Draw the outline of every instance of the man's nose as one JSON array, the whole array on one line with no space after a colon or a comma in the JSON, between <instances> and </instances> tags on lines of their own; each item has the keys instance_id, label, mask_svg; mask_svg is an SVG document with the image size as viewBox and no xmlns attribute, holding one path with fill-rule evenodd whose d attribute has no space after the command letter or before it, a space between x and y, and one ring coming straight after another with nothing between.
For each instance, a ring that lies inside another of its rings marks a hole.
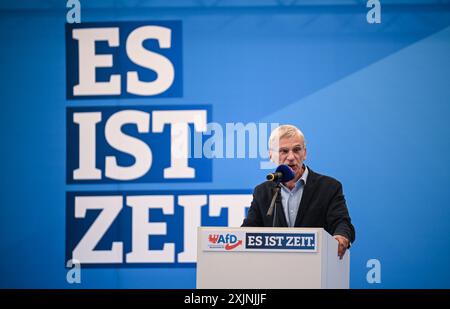
<instances>
[{"instance_id":1,"label":"man's nose","mask_svg":"<svg viewBox=\"0 0 450 309\"><path fill-rule=\"evenodd\" d=\"M289 150L287 157L287 160L290 161L294 161L295 159L295 157L292 150Z\"/></svg>"}]
</instances>

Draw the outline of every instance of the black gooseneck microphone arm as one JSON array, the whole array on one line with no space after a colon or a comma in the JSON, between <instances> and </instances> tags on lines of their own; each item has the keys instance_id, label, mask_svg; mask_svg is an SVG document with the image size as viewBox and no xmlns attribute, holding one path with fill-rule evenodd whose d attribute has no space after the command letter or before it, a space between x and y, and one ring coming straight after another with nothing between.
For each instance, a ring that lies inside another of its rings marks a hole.
<instances>
[{"instance_id":1,"label":"black gooseneck microphone arm","mask_svg":"<svg viewBox=\"0 0 450 309\"><path fill-rule=\"evenodd\" d=\"M279 195L281 190L280 181L277 181L276 184L270 206L267 212L267 216L272 216L273 213L272 227L275 227L277 222L277 209L276 204L279 199L280 195Z\"/></svg>"}]
</instances>

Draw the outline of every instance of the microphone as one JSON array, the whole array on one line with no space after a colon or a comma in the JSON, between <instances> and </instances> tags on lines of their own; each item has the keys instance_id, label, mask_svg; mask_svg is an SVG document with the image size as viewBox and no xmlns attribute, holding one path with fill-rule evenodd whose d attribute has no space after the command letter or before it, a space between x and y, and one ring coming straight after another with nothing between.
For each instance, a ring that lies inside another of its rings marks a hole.
<instances>
[{"instance_id":1,"label":"microphone","mask_svg":"<svg viewBox=\"0 0 450 309\"><path fill-rule=\"evenodd\" d=\"M273 216L272 221L272 226L275 227L277 223L277 213L275 205L281 189L280 182L287 182L295 178L295 175L292 169L287 165L279 165L274 173L271 173L266 176L266 179L270 181L276 182L276 186L274 190L271 202L269 208L267 212L267 216Z\"/></svg>"},{"instance_id":2,"label":"microphone","mask_svg":"<svg viewBox=\"0 0 450 309\"><path fill-rule=\"evenodd\" d=\"M271 173L266 176L266 179L270 181L281 182L287 182L295 178L295 175L291 168L287 165L279 165L274 173Z\"/></svg>"}]
</instances>

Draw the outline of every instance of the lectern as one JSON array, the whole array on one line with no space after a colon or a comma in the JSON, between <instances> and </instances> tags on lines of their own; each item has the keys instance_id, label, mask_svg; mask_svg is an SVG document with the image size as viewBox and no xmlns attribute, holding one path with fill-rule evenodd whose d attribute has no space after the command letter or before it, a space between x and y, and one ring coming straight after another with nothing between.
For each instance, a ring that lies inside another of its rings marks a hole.
<instances>
[{"instance_id":1,"label":"lectern","mask_svg":"<svg viewBox=\"0 0 450 309\"><path fill-rule=\"evenodd\" d=\"M251 227L239 228L217 227L198 227L197 264L197 288L202 289L266 289L329 288L349 288L349 271L350 253L348 249L341 261L337 254L338 242L322 228L271 228Z\"/></svg>"}]
</instances>

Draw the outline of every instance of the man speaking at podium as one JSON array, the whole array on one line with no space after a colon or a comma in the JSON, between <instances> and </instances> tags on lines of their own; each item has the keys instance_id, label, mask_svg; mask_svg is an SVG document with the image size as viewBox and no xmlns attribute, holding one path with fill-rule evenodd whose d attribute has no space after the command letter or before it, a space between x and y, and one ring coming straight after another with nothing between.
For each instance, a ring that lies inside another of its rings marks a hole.
<instances>
[{"instance_id":1,"label":"man speaking at podium","mask_svg":"<svg viewBox=\"0 0 450 309\"><path fill-rule=\"evenodd\" d=\"M292 171L288 170L291 175L292 180L280 183L280 194L274 198L277 184L272 181L267 181L259 185L254 189L252 202L247 216L244 220L242 227L254 226L259 227L322 227L339 242L338 254L341 259L346 250L355 239L355 230L351 222L340 182L330 177L316 173L304 164L307 154L303 133L297 127L290 125L282 125L273 130L269 139L269 157L274 163L288 165ZM276 205L273 213L269 208L272 204ZM275 203L271 202L273 197Z\"/></svg>"}]
</instances>

